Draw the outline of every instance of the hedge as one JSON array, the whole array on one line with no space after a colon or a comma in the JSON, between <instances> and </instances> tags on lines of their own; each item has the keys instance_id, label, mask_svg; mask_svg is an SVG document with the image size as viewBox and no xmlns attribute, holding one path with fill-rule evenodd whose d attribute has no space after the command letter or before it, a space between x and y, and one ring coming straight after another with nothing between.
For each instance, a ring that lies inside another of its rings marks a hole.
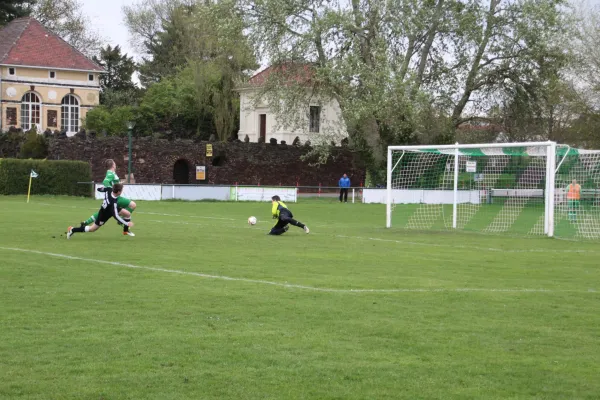
<instances>
[{"instance_id":1,"label":"hedge","mask_svg":"<svg viewBox=\"0 0 600 400\"><path fill-rule=\"evenodd\" d=\"M30 171L34 170L40 176L33 180L31 191L32 195L52 195L91 196L90 185L80 184L76 182L92 182L91 169L89 163L78 161L59 161L24 159L0 159L0 195L20 195L27 194Z\"/></svg>"}]
</instances>

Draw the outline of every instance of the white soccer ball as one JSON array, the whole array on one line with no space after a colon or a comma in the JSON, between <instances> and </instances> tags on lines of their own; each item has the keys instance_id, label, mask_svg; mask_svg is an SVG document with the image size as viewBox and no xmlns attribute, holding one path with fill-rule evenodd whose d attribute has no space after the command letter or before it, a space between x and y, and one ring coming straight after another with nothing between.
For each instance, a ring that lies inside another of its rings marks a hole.
<instances>
[{"instance_id":1,"label":"white soccer ball","mask_svg":"<svg viewBox=\"0 0 600 400\"><path fill-rule=\"evenodd\" d=\"M258 222L257 221L256 217L252 216L248 218L248 224L250 225L254 225Z\"/></svg>"}]
</instances>

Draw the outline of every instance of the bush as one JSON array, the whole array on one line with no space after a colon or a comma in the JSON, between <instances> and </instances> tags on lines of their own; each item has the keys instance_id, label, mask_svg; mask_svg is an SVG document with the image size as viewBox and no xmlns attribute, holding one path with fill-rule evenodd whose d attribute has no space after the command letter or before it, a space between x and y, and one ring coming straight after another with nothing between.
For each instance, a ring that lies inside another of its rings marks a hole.
<instances>
[{"instance_id":1,"label":"bush","mask_svg":"<svg viewBox=\"0 0 600 400\"><path fill-rule=\"evenodd\" d=\"M31 169L40 175L33 181L31 193L37 195L41 194L83 196L92 196L90 185L77 184L77 182L92 182L91 169L88 163L79 161L22 160L18 159L0 159L0 195L10 195L27 194L29 177Z\"/></svg>"},{"instance_id":2,"label":"bush","mask_svg":"<svg viewBox=\"0 0 600 400\"><path fill-rule=\"evenodd\" d=\"M24 159L28 158L37 159L43 159L47 157L48 151L48 146L46 140L44 136L38 134L36 129L32 128L27 134L27 138L21 147L19 157Z\"/></svg>"},{"instance_id":3,"label":"bush","mask_svg":"<svg viewBox=\"0 0 600 400\"><path fill-rule=\"evenodd\" d=\"M4 133L0 132L0 158L17 158L20 152L20 148L26 139L25 135L21 132L13 129L9 129L9 131Z\"/></svg>"},{"instance_id":4,"label":"bush","mask_svg":"<svg viewBox=\"0 0 600 400\"><path fill-rule=\"evenodd\" d=\"M277 139L275 138L271 138L270 140L270 144L272 145L276 145L277 143Z\"/></svg>"},{"instance_id":5,"label":"bush","mask_svg":"<svg viewBox=\"0 0 600 400\"><path fill-rule=\"evenodd\" d=\"M101 131L99 132L105 131L108 135L115 136L126 136L128 132L127 126L127 122L135 119L135 116L132 107L125 106L115 108L110 110L101 106L91 110L86 114L85 123L85 128L90 130Z\"/></svg>"}]
</instances>

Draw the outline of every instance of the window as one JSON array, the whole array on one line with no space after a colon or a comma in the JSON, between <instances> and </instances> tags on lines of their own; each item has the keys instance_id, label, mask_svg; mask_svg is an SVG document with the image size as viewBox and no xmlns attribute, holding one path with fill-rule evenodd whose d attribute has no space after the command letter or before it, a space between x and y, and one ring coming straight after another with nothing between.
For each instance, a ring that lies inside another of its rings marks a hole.
<instances>
[{"instance_id":1,"label":"window","mask_svg":"<svg viewBox=\"0 0 600 400\"><path fill-rule=\"evenodd\" d=\"M16 73L15 68L11 67L9 69L9 75L13 76L17 74Z\"/></svg>"},{"instance_id":2,"label":"window","mask_svg":"<svg viewBox=\"0 0 600 400\"><path fill-rule=\"evenodd\" d=\"M88 80L90 81L94 81L94 75L92 74L88 74Z\"/></svg>"},{"instance_id":3,"label":"window","mask_svg":"<svg viewBox=\"0 0 600 400\"><path fill-rule=\"evenodd\" d=\"M40 124L40 110L41 106L39 97L34 92L28 92L22 97L21 104L21 126L24 131L28 131L34 126Z\"/></svg>"},{"instance_id":4,"label":"window","mask_svg":"<svg viewBox=\"0 0 600 400\"><path fill-rule=\"evenodd\" d=\"M310 106L310 115L309 128L309 132L314 133L319 133L320 131L320 119L321 107L317 106Z\"/></svg>"},{"instance_id":5,"label":"window","mask_svg":"<svg viewBox=\"0 0 600 400\"><path fill-rule=\"evenodd\" d=\"M16 126L17 124L17 108L13 107L9 107L6 109L7 123L10 126Z\"/></svg>"},{"instance_id":6,"label":"window","mask_svg":"<svg viewBox=\"0 0 600 400\"><path fill-rule=\"evenodd\" d=\"M56 72L54 71L49 71L49 78L51 79L55 79L56 77Z\"/></svg>"},{"instance_id":7,"label":"window","mask_svg":"<svg viewBox=\"0 0 600 400\"><path fill-rule=\"evenodd\" d=\"M48 110L47 113L47 127L52 127L56 128L58 126L57 121L57 111L55 110Z\"/></svg>"},{"instance_id":8,"label":"window","mask_svg":"<svg viewBox=\"0 0 600 400\"><path fill-rule=\"evenodd\" d=\"M68 134L73 134L78 132L79 128L79 102L77 98L73 95L70 94L65 96L62 100L61 107L61 125L62 129L66 130Z\"/></svg>"}]
</instances>

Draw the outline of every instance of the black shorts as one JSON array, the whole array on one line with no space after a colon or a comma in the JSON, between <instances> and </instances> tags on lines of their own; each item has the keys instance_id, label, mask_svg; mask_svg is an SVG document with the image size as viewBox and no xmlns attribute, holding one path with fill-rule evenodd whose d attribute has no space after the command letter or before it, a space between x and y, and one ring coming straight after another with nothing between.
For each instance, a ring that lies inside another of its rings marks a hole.
<instances>
[{"instance_id":1,"label":"black shorts","mask_svg":"<svg viewBox=\"0 0 600 400\"><path fill-rule=\"evenodd\" d=\"M289 210L285 209L280 212L279 219L282 220L286 221L293 218L293 214Z\"/></svg>"},{"instance_id":2,"label":"black shorts","mask_svg":"<svg viewBox=\"0 0 600 400\"><path fill-rule=\"evenodd\" d=\"M103 226L111 217L112 219L112 214L106 210L102 209L101 208L98 214L98 218L96 222L95 220L95 224L99 226Z\"/></svg>"}]
</instances>

